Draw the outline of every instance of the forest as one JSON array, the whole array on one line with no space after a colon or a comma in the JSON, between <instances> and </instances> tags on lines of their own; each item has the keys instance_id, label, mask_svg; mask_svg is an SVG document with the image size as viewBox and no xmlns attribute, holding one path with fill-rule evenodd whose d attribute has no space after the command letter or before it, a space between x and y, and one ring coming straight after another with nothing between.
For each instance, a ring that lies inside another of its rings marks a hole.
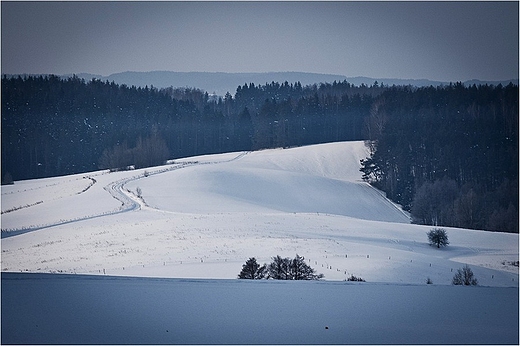
<instances>
[{"instance_id":1,"label":"forest","mask_svg":"<svg viewBox=\"0 0 520 346\"><path fill-rule=\"evenodd\" d=\"M401 205L412 214L415 223L518 232L518 86L513 85L492 87L487 85L465 87L459 83L444 87L429 87L412 90L406 87L390 88L374 100L368 118L368 135L371 145L371 156L362 162L363 178L387 193L388 197Z\"/></svg>"},{"instance_id":2,"label":"forest","mask_svg":"<svg viewBox=\"0 0 520 346\"><path fill-rule=\"evenodd\" d=\"M31 76L3 76L2 81L2 152L2 184L19 180L71 174L103 169L120 169L128 166L145 167L164 164L165 160L204 154L298 146L336 141L365 140L372 155L362 162L363 179L386 192L387 196L411 212L415 223L518 232L518 85L503 86L475 85L467 87L458 83L435 87L390 86L377 84L355 86L346 81L302 86L299 82L291 83L245 84L237 87L235 95L215 96L196 88L163 88L126 86L95 79L86 81L77 77L61 78L53 75Z\"/></svg>"}]
</instances>

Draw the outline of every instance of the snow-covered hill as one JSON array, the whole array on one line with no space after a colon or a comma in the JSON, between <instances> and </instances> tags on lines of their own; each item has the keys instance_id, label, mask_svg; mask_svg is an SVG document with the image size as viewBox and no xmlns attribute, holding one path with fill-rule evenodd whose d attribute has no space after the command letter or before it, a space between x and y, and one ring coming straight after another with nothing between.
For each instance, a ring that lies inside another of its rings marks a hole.
<instances>
[{"instance_id":1,"label":"snow-covered hill","mask_svg":"<svg viewBox=\"0 0 520 346\"><path fill-rule=\"evenodd\" d=\"M447 228L450 244L445 250L428 246L426 234L430 227L409 224L408 216L380 192L360 180L359 161L368 154L363 142L341 142L297 148L203 156L183 159L165 166L133 171L110 173L103 171L80 175L17 182L10 186L2 186L2 229L14 233L2 232L2 271L53 272L195 278L235 278L247 258L255 257L261 262L269 262L272 256L279 255L289 257L299 254L328 280L343 280L352 274L373 282L395 282L423 284L428 277L436 284L450 284L454 271L465 263L470 265L482 285L497 286L518 286L518 268L509 264L518 260L518 235ZM138 187L143 199L136 198Z\"/></svg>"},{"instance_id":2,"label":"snow-covered hill","mask_svg":"<svg viewBox=\"0 0 520 346\"><path fill-rule=\"evenodd\" d=\"M510 263L518 260L518 235L446 227L451 245L441 250L428 245L426 233L431 227L410 224L408 216L380 192L360 180L359 161L368 154L363 142L342 142L295 148L185 158L161 167L113 173L102 171L79 175L19 182L2 188L2 300L2 343L122 343L139 344L206 343L242 344L263 343L319 344L336 343L412 344L433 343L518 343L518 268ZM270 262L272 256L293 257L297 254L304 256L309 265L325 275L325 282L236 281L242 265L249 257L256 257L260 263ZM465 263L470 265L481 287L451 287L452 275ZM367 283L341 282L351 275L362 277ZM51 275L47 273L72 273L89 275ZM425 284L428 277L434 285Z\"/></svg>"}]
</instances>

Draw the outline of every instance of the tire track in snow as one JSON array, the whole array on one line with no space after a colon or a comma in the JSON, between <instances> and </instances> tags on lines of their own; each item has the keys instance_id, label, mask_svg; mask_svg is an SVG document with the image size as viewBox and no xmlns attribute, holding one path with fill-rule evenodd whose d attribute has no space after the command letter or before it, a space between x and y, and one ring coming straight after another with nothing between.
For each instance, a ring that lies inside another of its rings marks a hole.
<instances>
[{"instance_id":1,"label":"tire track in snow","mask_svg":"<svg viewBox=\"0 0 520 346\"><path fill-rule=\"evenodd\" d=\"M102 217L109 216L141 209L146 204L131 197L132 193L124 188L124 185L130 182L154 175L165 173L192 166L200 165L225 163L235 161L240 159L251 152L248 151L239 153L236 157L234 157L228 160L220 161L198 162L199 161L174 163L169 167L151 172L146 171L136 176L121 179L107 184L103 189L109 193L113 198L122 203L118 209L97 214L79 217L73 219L63 220L47 224L30 227L26 227L14 229L1 229L1 239L29 232L73 223Z\"/></svg>"}]
</instances>

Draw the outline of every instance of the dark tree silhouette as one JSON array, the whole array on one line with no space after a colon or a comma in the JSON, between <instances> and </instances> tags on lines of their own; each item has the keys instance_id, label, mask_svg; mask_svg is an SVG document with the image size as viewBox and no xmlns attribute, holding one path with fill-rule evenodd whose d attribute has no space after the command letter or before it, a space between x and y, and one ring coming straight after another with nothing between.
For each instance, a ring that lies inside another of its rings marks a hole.
<instances>
[{"instance_id":1,"label":"dark tree silhouette","mask_svg":"<svg viewBox=\"0 0 520 346\"><path fill-rule=\"evenodd\" d=\"M297 254L295 258L291 260L290 258L283 258L278 255L275 257L273 257L273 261L268 265L269 278L280 280L319 280L325 276L322 274L316 274L315 270L305 263L304 257L300 256Z\"/></svg>"},{"instance_id":2,"label":"dark tree silhouette","mask_svg":"<svg viewBox=\"0 0 520 346\"><path fill-rule=\"evenodd\" d=\"M410 211L415 222L434 225L518 232L518 158L519 154L518 135L518 107L519 99L518 86L511 83L506 86L479 85L464 86L461 82L445 86L417 88L398 86L387 88L371 101L371 108L365 122L371 151L370 157L362 161L363 179L386 192L388 197Z\"/></svg>"},{"instance_id":3,"label":"dark tree silhouette","mask_svg":"<svg viewBox=\"0 0 520 346\"><path fill-rule=\"evenodd\" d=\"M352 274L351 276L347 278L347 281L361 282L365 282L365 280L363 278L359 277L357 277Z\"/></svg>"},{"instance_id":4,"label":"dark tree silhouette","mask_svg":"<svg viewBox=\"0 0 520 346\"><path fill-rule=\"evenodd\" d=\"M242 267L242 269L238 276L239 279L264 279L267 272L266 265L260 266L257 262L257 261L253 256L251 259L250 257Z\"/></svg>"},{"instance_id":5,"label":"dark tree silhouette","mask_svg":"<svg viewBox=\"0 0 520 346\"><path fill-rule=\"evenodd\" d=\"M452 284L455 285L476 285L479 283L478 282L469 266L466 263L462 269L458 269L452 280Z\"/></svg>"},{"instance_id":6,"label":"dark tree silhouette","mask_svg":"<svg viewBox=\"0 0 520 346\"><path fill-rule=\"evenodd\" d=\"M288 258L283 258L278 255L275 257L273 257L273 261L269 264L268 269L269 278L280 280L291 280L290 270L290 266L291 260Z\"/></svg>"},{"instance_id":7,"label":"dark tree silhouette","mask_svg":"<svg viewBox=\"0 0 520 346\"><path fill-rule=\"evenodd\" d=\"M315 270L305 263L305 258L296 254L296 256L290 263L289 269L290 277L294 280L317 280L322 278L325 276L322 274L316 274Z\"/></svg>"},{"instance_id":8,"label":"dark tree silhouette","mask_svg":"<svg viewBox=\"0 0 520 346\"><path fill-rule=\"evenodd\" d=\"M303 86L299 83L267 83L263 85L245 84L237 88L235 95L228 93L223 97L211 97L204 91L192 88L162 89L121 85L95 79L87 82L77 77L63 78L51 75L31 76L3 76L1 88L1 153L2 171L10 173L14 181L93 171L101 167L117 168L132 165L139 167L161 164L165 160L199 155L279 147L299 146L337 141L366 140L370 147L370 157L362 161L363 178L386 193L388 197L410 211L415 222L434 225L518 232L518 185L519 159L518 114L519 94L517 85L465 85L458 83L438 87L384 86L378 84L355 86L346 81Z\"/></svg>"},{"instance_id":9,"label":"dark tree silhouette","mask_svg":"<svg viewBox=\"0 0 520 346\"><path fill-rule=\"evenodd\" d=\"M447 246L449 243L447 234L445 230L441 228L436 228L431 230L427 233L427 234L430 245L436 245L438 249L442 246Z\"/></svg>"}]
</instances>

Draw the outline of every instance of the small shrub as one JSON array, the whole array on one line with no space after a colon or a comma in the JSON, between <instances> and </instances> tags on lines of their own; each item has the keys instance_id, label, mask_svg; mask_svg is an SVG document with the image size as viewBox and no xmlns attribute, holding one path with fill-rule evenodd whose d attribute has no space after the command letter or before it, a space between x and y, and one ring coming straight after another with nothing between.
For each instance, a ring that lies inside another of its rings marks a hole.
<instances>
[{"instance_id":1,"label":"small shrub","mask_svg":"<svg viewBox=\"0 0 520 346\"><path fill-rule=\"evenodd\" d=\"M452 284L455 285L476 285L479 283L478 282L469 266L466 264L462 269L458 269L452 280Z\"/></svg>"},{"instance_id":2,"label":"small shrub","mask_svg":"<svg viewBox=\"0 0 520 346\"><path fill-rule=\"evenodd\" d=\"M519 261L502 261L502 263L501 261L502 265L509 265L519 267Z\"/></svg>"},{"instance_id":3,"label":"small shrub","mask_svg":"<svg viewBox=\"0 0 520 346\"><path fill-rule=\"evenodd\" d=\"M365 280L360 277L357 277L352 274L351 276L347 278L347 281L365 282L366 282Z\"/></svg>"}]
</instances>

